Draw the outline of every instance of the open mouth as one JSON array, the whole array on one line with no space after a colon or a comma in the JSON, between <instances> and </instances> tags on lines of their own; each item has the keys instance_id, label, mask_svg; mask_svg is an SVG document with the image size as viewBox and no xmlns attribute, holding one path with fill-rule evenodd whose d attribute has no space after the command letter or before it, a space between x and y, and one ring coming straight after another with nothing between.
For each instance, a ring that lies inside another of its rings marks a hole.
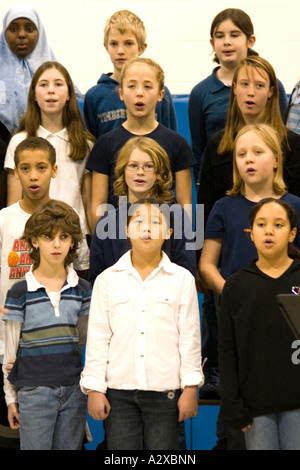
<instances>
[{"instance_id":1,"label":"open mouth","mask_svg":"<svg viewBox=\"0 0 300 470\"><path fill-rule=\"evenodd\" d=\"M145 107L144 103L139 102L135 104L135 107L139 110L140 110L144 109L144 105Z\"/></svg>"},{"instance_id":2,"label":"open mouth","mask_svg":"<svg viewBox=\"0 0 300 470\"><path fill-rule=\"evenodd\" d=\"M37 185L33 185L29 187L30 191L34 193L34 192L38 192L40 189L41 188Z\"/></svg>"},{"instance_id":3,"label":"open mouth","mask_svg":"<svg viewBox=\"0 0 300 470\"><path fill-rule=\"evenodd\" d=\"M254 174L255 172L256 171L252 168L248 168L246 172L248 174Z\"/></svg>"}]
</instances>

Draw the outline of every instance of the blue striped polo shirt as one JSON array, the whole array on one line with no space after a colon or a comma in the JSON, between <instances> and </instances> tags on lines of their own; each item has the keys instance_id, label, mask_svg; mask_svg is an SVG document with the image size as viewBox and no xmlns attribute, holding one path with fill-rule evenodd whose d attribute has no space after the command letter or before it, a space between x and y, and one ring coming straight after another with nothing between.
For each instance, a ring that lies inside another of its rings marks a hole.
<instances>
[{"instance_id":1,"label":"blue striped polo shirt","mask_svg":"<svg viewBox=\"0 0 300 470\"><path fill-rule=\"evenodd\" d=\"M79 339L77 325L79 317L89 314L91 294L91 288L88 282L78 277L76 273L72 268L68 268L68 277L60 292L60 298L57 305L53 306L45 287L38 282L30 270L25 276L25 280L15 284L8 292L5 304L9 314L4 315L3 319L22 323L18 354L13 368L8 377L9 381L16 387L27 386L64 386L77 383L82 369L82 359L77 347Z\"/></svg>"}]
</instances>

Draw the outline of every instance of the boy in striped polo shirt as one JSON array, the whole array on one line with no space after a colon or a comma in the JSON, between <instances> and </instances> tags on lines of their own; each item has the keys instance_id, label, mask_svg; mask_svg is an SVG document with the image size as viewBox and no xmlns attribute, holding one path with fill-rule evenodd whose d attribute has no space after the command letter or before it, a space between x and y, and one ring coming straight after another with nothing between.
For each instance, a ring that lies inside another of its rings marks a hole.
<instances>
[{"instance_id":1,"label":"boy in striped polo shirt","mask_svg":"<svg viewBox=\"0 0 300 470\"><path fill-rule=\"evenodd\" d=\"M5 305L8 313L4 316L6 332L5 359L16 359L12 370L8 376L4 368L4 387L6 402L8 406L8 418L11 428L20 430L21 450L49 450L53 449L68 450L80 449L84 435L87 409L86 398L79 388L79 379L82 368L81 351L86 339L87 322L91 293L90 283L78 277L71 265L76 255L76 251L82 239L82 234L78 215L70 206L60 201L50 200L42 207L36 210L26 223L23 237L29 245L32 267L23 280L13 286L8 292Z\"/></svg>"}]
</instances>

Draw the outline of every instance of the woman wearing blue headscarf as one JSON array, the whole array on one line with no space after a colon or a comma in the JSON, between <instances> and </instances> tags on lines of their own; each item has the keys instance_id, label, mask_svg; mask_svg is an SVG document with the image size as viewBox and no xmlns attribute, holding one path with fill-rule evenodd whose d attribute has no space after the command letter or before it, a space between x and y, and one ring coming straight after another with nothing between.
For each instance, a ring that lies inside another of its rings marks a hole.
<instances>
[{"instance_id":1,"label":"woman wearing blue headscarf","mask_svg":"<svg viewBox=\"0 0 300 470\"><path fill-rule=\"evenodd\" d=\"M55 60L55 57L48 43L45 31L38 14L33 8L25 5L16 5L9 10L6 14L3 21L3 29L0 35L0 121L2 121L11 133L17 130L21 116L25 113L27 106L27 99L28 91L32 76L38 67L44 62L50 60Z\"/></svg>"}]
</instances>

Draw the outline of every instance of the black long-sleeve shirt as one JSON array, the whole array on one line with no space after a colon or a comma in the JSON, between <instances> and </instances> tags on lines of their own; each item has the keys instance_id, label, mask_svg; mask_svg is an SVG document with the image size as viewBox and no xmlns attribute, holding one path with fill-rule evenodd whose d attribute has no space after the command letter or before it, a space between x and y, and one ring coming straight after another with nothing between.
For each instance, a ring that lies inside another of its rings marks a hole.
<instances>
[{"instance_id":1,"label":"black long-sleeve shirt","mask_svg":"<svg viewBox=\"0 0 300 470\"><path fill-rule=\"evenodd\" d=\"M254 262L244 269L229 277L223 289L221 300L221 317L219 331L219 362L221 386L221 413L225 420L234 428L240 429L251 423L254 417L300 408L300 366L292 363L292 354L296 351L291 347L295 339L277 304L276 295L281 293L288 294L292 293L292 286L300 286L300 260L294 260L289 269L277 279L272 278L260 271Z\"/></svg>"}]
</instances>

